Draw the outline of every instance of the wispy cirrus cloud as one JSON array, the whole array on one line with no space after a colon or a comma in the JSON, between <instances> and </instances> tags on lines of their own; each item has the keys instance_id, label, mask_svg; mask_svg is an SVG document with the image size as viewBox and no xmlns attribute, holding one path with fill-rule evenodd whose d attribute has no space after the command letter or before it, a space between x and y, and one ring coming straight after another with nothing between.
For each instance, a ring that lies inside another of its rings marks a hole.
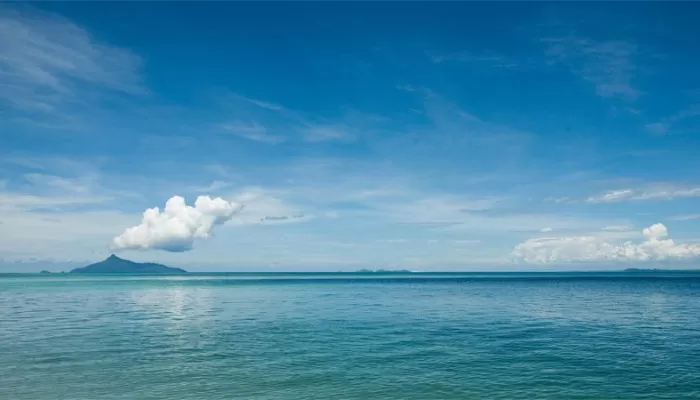
<instances>
[{"instance_id":1,"label":"wispy cirrus cloud","mask_svg":"<svg viewBox=\"0 0 700 400\"><path fill-rule=\"evenodd\" d=\"M3 5L0 9L0 77L0 100L18 110L30 113L52 113L68 104L81 102L79 94L96 90L109 90L123 93L134 94L147 92L143 84L141 74L141 59L131 51L102 43L96 40L84 29L61 17L41 12L29 7L11 8Z\"/></svg>"},{"instance_id":2,"label":"wispy cirrus cloud","mask_svg":"<svg viewBox=\"0 0 700 400\"><path fill-rule=\"evenodd\" d=\"M267 109L274 111L281 111L286 110L285 108L277 104L272 103L256 99L251 98L244 96L238 95L236 95L242 99L247 101L259 107Z\"/></svg>"},{"instance_id":3,"label":"wispy cirrus cloud","mask_svg":"<svg viewBox=\"0 0 700 400\"><path fill-rule=\"evenodd\" d=\"M283 142L287 139L285 137L271 134L268 133L268 128L264 127L260 123L254 122L248 124L240 122L233 122L235 123L222 124L221 128L234 134L249 140L271 144L278 144Z\"/></svg>"},{"instance_id":4,"label":"wispy cirrus cloud","mask_svg":"<svg viewBox=\"0 0 700 400\"><path fill-rule=\"evenodd\" d=\"M519 201L519 199L464 195L460 196L435 193L420 193L410 192L406 195L363 200L362 204L366 207L357 214L371 216L371 220L384 220L397 224L414 226L434 233L457 235L469 234L478 237L482 235L519 234L525 232L575 231L591 229L602 225L603 221L596 218L590 218L537 211L525 210L518 212L509 211L508 206Z\"/></svg>"},{"instance_id":5,"label":"wispy cirrus cloud","mask_svg":"<svg viewBox=\"0 0 700 400\"><path fill-rule=\"evenodd\" d=\"M387 164L360 162L356 160L322 159L315 162L294 163L283 167L289 180L277 183L264 193L289 203L303 206L280 212L255 212L259 215L317 215L321 217L329 213L343 220L340 224L369 225L397 227L440 235L465 238L465 233L480 239L479 235L499 235L508 233L537 232L545 226L558 231L597 229L612 222L622 224L628 221L617 219L613 221L585 215L563 214L551 210L511 209L522 200L516 196L512 198L483 189L490 184L486 176L472 177L461 171L460 178L462 184L474 179L469 189L456 193L450 190L442 190L433 186L434 181L425 181ZM249 210L248 205L240 215L244 216Z\"/></svg>"},{"instance_id":6,"label":"wispy cirrus cloud","mask_svg":"<svg viewBox=\"0 0 700 400\"><path fill-rule=\"evenodd\" d=\"M229 101L236 105L233 118L228 123L220 124L219 128L241 137L253 141L274 145L286 142L297 141L312 143L335 141L347 141L355 139L354 128L350 125L345 123L344 118L334 119L310 115L270 102L256 99L234 93L228 96Z\"/></svg>"},{"instance_id":7,"label":"wispy cirrus cloud","mask_svg":"<svg viewBox=\"0 0 700 400\"><path fill-rule=\"evenodd\" d=\"M231 196L232 201L243 205L241 212L234 216L231 222L232 225L282 224L306 222L314 218L308 211L277 195L260 187L247 187Z\"/></svg>"},{"instance_id":8,"label":"wispy cirrus cloud","mask_svg":"<svg viewBox=\"0 0 700 400\"><path fill-rule=\"evenodd\" d=\"M671 182L648 182L638 181L633 183L628 179L616 179L617 185L620 182L627 182L626 185L618 188L605 190L593 194L585 195L580 194L560 197L556 196L544 198L544 202L567 205L573 205L578 203L599 204L607 204L629 202L662 201L668 201L676 199L700 197L700 186L691 183ZM607 185L609 185L609 181L604 181Z\"/></svg>"},{"instance_id":9,"label":"wispy cirrus cloud","mask_svg":"<svg viewBox=\"0 0 700 400\"><path fill-rule=\"evenodd\" d=\"M493 152L499 155L498 163L494 163L494 169L506 169L521 156L531 150L531 146L536 140L536 135L507 125L484 119L432 89L414 85L398 85L397 89L409 93L423 103L419 111L422 122L413 129L397 134L388 129L389 134L375 144L375 148L393 158L410 157L412 163L418 160L425 160L427 154L441 154L440 160L429 157L433 163L449 163L457 161L463 166L470 161L464 158L464 153ZM483 158L478 161L484 162Z\"/></svg>"},{"instance_id":10,"label":"wispy cirrus cloud","mask_svg":"<svg viewBox=\"0 0 700 400\"><path fill-rule=\"evenodd\" d=\"M547 62L551 64L560 64L564 65L583 79L594 85L596 93L602 97L633 101L637 99L642 93L635 83L635 78L639 70L636 59L639 55L639 48L636 44L621 40L599 40L573 35L567 36L542 38L541 42L546 46L545 53L548 58Z\"/></svg>"},{"instance_id":11,"label":"wispy cirrus cloud","mask_svg":"<svg viewBox=\"0 0 700 400\"><path fill-rule=\"evenodd\" d=\"M100 176L93 173L87 173L83 175L56 175L32 172L26 173L8 181L4 188L0 188L0 211L19 215L27 213L44 214L49 213L56 214L72 212L85 209L104 208L111 208L114 202L137 199L138 195L134 193L106 186ZM23 229L19 225L16 229Z\"/></svg>"},{"instance_id":12,"label":"wispy cirrus cloud","mask_svg":"<svg viewBox=\"0 0 700 400\"><path fill-rule=\"evenodd\" d=\"M700 197L700 187L688 187L682 188L669 186L667 187L638 188L611 190L604 193L588 197L585 202L594 204L599 203L611 203L631 201L660 200L671 200L677 198Z\"/></svg>"},{"instance_id":13,"label":"wispy cirrus cloud","mask_svg":"<svg viewBox=\"0 0 700 400\"><path fill-rule=\"evenodd\" d=\"M104 179L96 168L88 163L54 157L45 159L35 158L6 157L0 165L0 171L9 172L6 185L0 189L0 212L2 216L3 226L0 244L0 252L8 259L40 256L55 259L70 259L77 256L84 257L93 252L104 250L111 234L120 227L130 213L117 205L127 204L136 198L133 193L110 187L113 181ZM74 254L79 249L80 255Z\"/></svg>"},{"instance_id":14,"label":"wispy cirrus cloud","mask_svg":"<svg viewBox=\"0 0 700 400\"><path fill-rule=\"evenodd\" d=\"M68 206L72 206L94 204L105 203L113 198L108 196L92 195L81 196L71 195L42 195L11 192L12 193L0 192L0 210L4 212L15 212L22 211L58 209Z\"/></svg>"},{"instance_id":15,"label":"wispy cirrus cloud","mask_svg":"<svg viewBox=\"0 0 700 400\"><path fill-rule=\"evenodd\" d=\"M689 214L687 215L681 215L673 216L668 218L669 220L678 221L688 221L700 219L700 214Z\"/></svg>"},{"instance_id":16,"label":"wispy cirrus cloud","mask_svg":"<svg viewBox=\"0 0 700 400\"><path fill-rule=\"evenodd\" d=\"M694 103L696 104L691 104L677 112L656 122L652 122L645 125L645 129L650 133L657 135L666 135L676 130L686 122L690 122L693 118L696 122L698 117L700 117L700 103Z\"/></svg>"}]
</instances>

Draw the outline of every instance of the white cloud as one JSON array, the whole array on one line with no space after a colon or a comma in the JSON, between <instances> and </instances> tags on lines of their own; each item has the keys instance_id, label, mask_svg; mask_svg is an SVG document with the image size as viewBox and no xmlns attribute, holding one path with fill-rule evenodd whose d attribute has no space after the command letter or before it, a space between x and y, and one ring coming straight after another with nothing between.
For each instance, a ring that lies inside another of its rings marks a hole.
<instances>
[{"instance_id":1,"label":"white cloud","mask_svg":"<svg viewBox=\"0 0 700 400\"><path fill-rule=\"evenodd\" d=\"M668 236L668 231L664 224L656 223L647 228L643 229L642 233L647 240L655 239L656 240Z\"/></svg>"},{"instance_id":2,"label":"white cloud","mask_svg":"<svg viewBox=\"0 0 700 400\"><path fill-rule=\"evenodd\" d=\"M585 236L534 238L517 245L512 253L518 259L527 263L538 264L577 262L588 262L611 261L623 262L640 261L655 261L686 259L700 256L700 244L677 244L669 238L667 228L660 222L642 230L644 240L638 244L630 241L618 244L606 241L597 236Z\"/></svg>"},{"instance_id":3,"label":"white cloud","mask_svg":"<svg viewBox=\"0 0 700 400\"><path fill-rule=\"evenodd\" d=\"M114 238L111 246L113 250L139 249L140 250L157 249L174 252L188 251L192 249L195 239L208 239L211 235L213 228L224 223L232 218L234 214L242 209L242 204L228 201L221 198L212 198L208 196L198 196L193 207L187 205L184 198L175 195L166 202L165 209L161 212L158 207L148 209L144 212L142 222L138 225L127 229L120 235Z\"/></svg>"},{"instance_id":4,"label":"white cloud","mask_svg":"<svg viewBox=\"0 0 700 400\"><path fill-rule=\"evenodd\" d=\"M663 187L648 189L625 189L608 191L602 194L587 198L585 202L594 204L599 203L611 203L627 201L660 200L670 200L675 198L692 197L700 197L700 188L685 188Z\"/></svg>"},{"instance_id":5,"label":"white cloud","mask_svg":"<svg viewBox=\"0 0 700 400\"><path fill-rule=\"evenodd\" d=\"M129 93L144 93L140 75L141 58L126 50L98 43L82 28L63 18L27 8L19 12L3 6L0 10L0 72L0 100L24 111L50 113L69 102L77 100L76 91L81 85L89 84L95 87Z\"/></svg>"},{"instance_id":6,"label":"white cloud","mask_svg":"<svg viewBox=\"0 0 700 400\"><path fill-rule=\"evenodd\" d=\"M101 186L101 182L114 182L87 168L80 168L91 172L85 176L50 175L31 173L20 175L7 182L6 187L0 189L0 258L7 260L24 260L34 257L50 259L70 259L91 260L104 258L117 233L125 232L125 221L133 221L134 226L141 220L140 216L124 209L125 205L139 203L146 200L137 193L126 193ZM313 215L259 189L247 188L235 196L228 193L225 198L233 203L247 206L234 215L228 225L254 225L273 226L311 221ZM222 190L231 187L233 183L215 181L200 190L190 187L185 192L194 194L211 193L208 189ZM141 234L146 228L144 241L155 243L155 248L169 244L159 243L155 233L164 222L158 222L155 226L141 227ZM241 236L233 229L224 233L227 241ZM206 218L217 219L217 214L198 207ZM130 243L122 241L121 245L137 246L139 242L132 237ZM160 239L167 242L170 234L165 232ZM152 190L156 190L152 179L148 180ZM39 164L32 163L32 169L41 169ZM161 259L170 255L165 253L157 256ZM221 248L220 241L211 245ZM161 218L165 218L166 213L161 211ZM207 254L204 259L216 256ZM171 255L182 259L183 255ZM197 209L197 203L191 207Z\"/></svg>"},{"instance_id":7,"label":"white cloud","mask_svg":"<svg viewBox=\"0 0 700 400\"><path fill-rule=\"evenodd\" d=\"M553 231L553 229L552 228L546 227L547 228L543 228L539 231L542 233L548 233Z\"/></svg>"}]
</instances>

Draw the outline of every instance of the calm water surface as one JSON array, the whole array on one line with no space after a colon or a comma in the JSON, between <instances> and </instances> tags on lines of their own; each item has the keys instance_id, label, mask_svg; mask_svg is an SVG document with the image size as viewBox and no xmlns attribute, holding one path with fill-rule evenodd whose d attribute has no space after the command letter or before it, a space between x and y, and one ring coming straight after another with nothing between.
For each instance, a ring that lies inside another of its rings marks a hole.
<instances>
[{"instance_id":1,"label":"calm water surface","mask_svg":"<svg viewBox=\"0 0 700 400\"><path fill-rule=\"evenodd\" d=\"M545 276L352 277L308 276L280 277L239 276L133 277L0 276L0 399L364 399L700 399L700 277L627 277L623 276L585 277L549 275Z\"/></svg>"}]
</instances>

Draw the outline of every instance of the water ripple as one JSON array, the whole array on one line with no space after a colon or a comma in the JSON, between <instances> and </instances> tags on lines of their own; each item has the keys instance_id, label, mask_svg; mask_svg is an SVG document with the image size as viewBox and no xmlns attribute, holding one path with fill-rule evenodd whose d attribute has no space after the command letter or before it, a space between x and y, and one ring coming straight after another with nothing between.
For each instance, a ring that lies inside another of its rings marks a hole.
<instances>
[{"instance_id":1,"label":"water ripple","mask_svg":"<svg viewBox=\"0 0 700 400\"><path fill-rule=\"evenodd\" d=\"M678 279L496 279L432 278L427 280L375 279L279 279L275 280L173 279L0 279L0 399L331 399L700 399L700 279Z\"/></svg>"}]
</instances>

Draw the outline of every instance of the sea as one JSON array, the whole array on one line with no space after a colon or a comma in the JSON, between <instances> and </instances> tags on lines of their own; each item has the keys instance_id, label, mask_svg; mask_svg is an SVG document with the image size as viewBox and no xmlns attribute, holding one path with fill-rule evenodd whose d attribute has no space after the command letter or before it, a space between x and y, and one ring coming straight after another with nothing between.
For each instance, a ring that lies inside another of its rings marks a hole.
<instances>
[{"instance_id":1,"label":"sea","mask_svg":"<svg viewBox=\"0 0 700 400\"><path fill-rule=\"evenodd\" d=\"M189 399L417 399L700 399L700 274L668 273L538 273L482 274L193 274L178 276L0 274L0 400Z\"/></svg>"}]
</instances>

